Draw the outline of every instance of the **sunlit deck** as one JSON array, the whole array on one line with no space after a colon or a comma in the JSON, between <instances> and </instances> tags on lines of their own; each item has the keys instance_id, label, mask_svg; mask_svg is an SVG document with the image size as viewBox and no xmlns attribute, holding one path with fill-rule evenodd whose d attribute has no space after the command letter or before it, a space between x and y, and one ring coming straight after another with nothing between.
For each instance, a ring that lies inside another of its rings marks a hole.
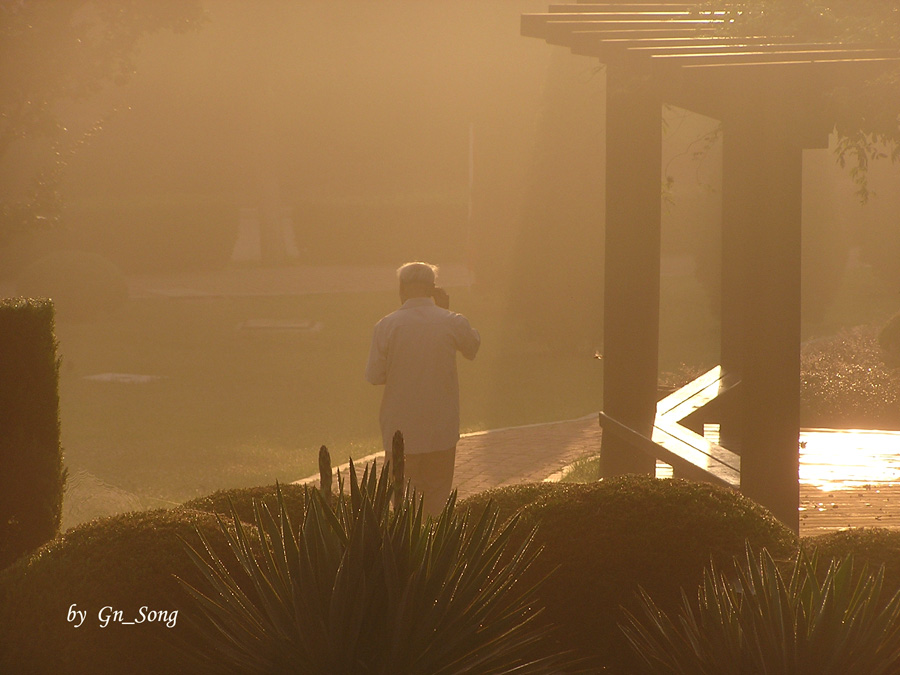
<instances>
[{"instance_id":1,"label":"sunlit deck","mask_svg":"<svg viewBox=\"0 0 900 675\"><path fill-rule=\"evenodd\" d=\"M800 430L798 442L799 506L800 535L809 535L853 527L900 527L900 431L808 428ZM600 414L601 423L607 430L624 438L636 449L655 457L657 477L676 475L741 490L741 454L721 445L719 423L704 423L696 432L684 425L716 399L740 385L717 366L657 402L652 438L645 437L604 414Z\"/></svg>"},{"instance_id":2,"label":"sunlit deck","mask_svg":"<svg viewBox=\"0 0 900 675\"><path fill-rule=\"evenodd\" d=\"M800 437L799 455L800 501L800 535L807 536L843 529L861 527L883 527L900 529L900 431L813 429L802 429ZM718 424L707 424L704 428L704 438L712 444L718 444ZM673 475L671 466L657 462L657 477L667 477Z\"/></svg>"}]
</instances>

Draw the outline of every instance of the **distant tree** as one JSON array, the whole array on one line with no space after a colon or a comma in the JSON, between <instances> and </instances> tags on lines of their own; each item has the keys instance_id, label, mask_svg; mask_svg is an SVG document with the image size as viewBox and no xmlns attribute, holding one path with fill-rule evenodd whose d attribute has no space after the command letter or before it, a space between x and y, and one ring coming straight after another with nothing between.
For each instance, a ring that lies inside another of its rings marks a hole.
<instances>
[{"instance_id":1,"label":"distant tree","mask_svg":"<svg viewBox=\"0 0 900 675\"><path fill-rule=\"evenodd\" d=\"M60 103L86 101L109 85L125 83L134 71L134 59L140 39L144 36L165 29L181 32L198 27L204 16L201 0L4 0L0 5L0 162L6 161L17 144L23 142L43 142L48 160L34 169L29 191L15 193L7 187L0 188L0 246L13 234L40 222L55 221L61 205L58 185L68 156L103 126L101 119L76 136L67 126Z\"/></svg>"}]
</instances>

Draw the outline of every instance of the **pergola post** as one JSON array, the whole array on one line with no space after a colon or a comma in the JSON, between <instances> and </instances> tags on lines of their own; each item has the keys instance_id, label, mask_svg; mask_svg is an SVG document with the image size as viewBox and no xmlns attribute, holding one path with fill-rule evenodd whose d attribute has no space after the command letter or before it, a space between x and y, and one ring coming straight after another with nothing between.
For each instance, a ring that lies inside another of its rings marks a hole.
<instances>
[{"instance_id":1,"label":"pergola post","mask_svg":"<svg viewBox=\"0 0 900 675\"><path fill-rule=\"evenodd\" d=\"M741 455L741 492L763 505L796 532L799 528L798 444L799 440L800 354L800 281L802 146L790 130L793 125L788 107L777 103L790 101L789 92L777 92L770 79L766 84L767 105L752 105L754 86L741 91L724 125L723 152L723 253L722 368L740 376L740 406L727 412L723 421L723 441Z\"/></svg>"},{"instance_id":2,"label":"pergola post","mask_svg":"<svg viewBox=\"0 0 900 675\"><path fill-rule=\"evenodd\" d=\"M604 413L643 435L651 436L656 410L660 284L661 149L662 139L661 100L658 93L636 73L610 65L607 69L606 190L604 332ZM601 474L606 477L629 473L654 474L656 461L613 434L604 434L601 449Z\"/></svg>"}]
</instances>

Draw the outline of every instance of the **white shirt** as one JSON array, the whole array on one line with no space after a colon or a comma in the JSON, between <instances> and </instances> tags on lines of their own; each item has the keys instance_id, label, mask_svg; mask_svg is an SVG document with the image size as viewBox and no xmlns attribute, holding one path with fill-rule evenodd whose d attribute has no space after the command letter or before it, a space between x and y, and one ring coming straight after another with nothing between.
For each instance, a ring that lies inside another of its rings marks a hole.
<instances>
[{"instance_id":1,"label":"white shirt","mask_svg":"<svg viewBox=\"0 0 900 675\"><path fill-rule=\"evenodd\" d=\"M382 318L375 326L366 372L367 381L375 385L385 384L380 415L383 443L385 451L390 451L393 435L398 429L403 433L405 452L411 454L448 450L454 448L459 439L459 391L455 352L460 351L468 360L474 359L480 345L480 336L464 316L436 306L430 297L410 298L396 311Z\"/></svg>"}]
</instances>

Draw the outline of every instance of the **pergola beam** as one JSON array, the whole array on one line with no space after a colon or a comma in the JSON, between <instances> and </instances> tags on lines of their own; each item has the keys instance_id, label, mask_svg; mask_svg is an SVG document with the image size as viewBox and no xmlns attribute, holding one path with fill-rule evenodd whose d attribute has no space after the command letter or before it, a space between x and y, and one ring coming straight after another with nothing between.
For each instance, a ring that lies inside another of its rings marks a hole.
<instances>
[{"instance_id":1,"label":"pergola beam","mask_svg":"<svg viewBox=\"0 0 900 675\"><path fill-rule=\"evenodd\" d=\"M697 5L688 3L671 3L671 4L648 2L643 4L637 3L632 4L624 3L598 3L564 4L550 5L549 13L589 13L615 11L620 12L683 12L696 10Z\"/></svg>"}]
</instances>

